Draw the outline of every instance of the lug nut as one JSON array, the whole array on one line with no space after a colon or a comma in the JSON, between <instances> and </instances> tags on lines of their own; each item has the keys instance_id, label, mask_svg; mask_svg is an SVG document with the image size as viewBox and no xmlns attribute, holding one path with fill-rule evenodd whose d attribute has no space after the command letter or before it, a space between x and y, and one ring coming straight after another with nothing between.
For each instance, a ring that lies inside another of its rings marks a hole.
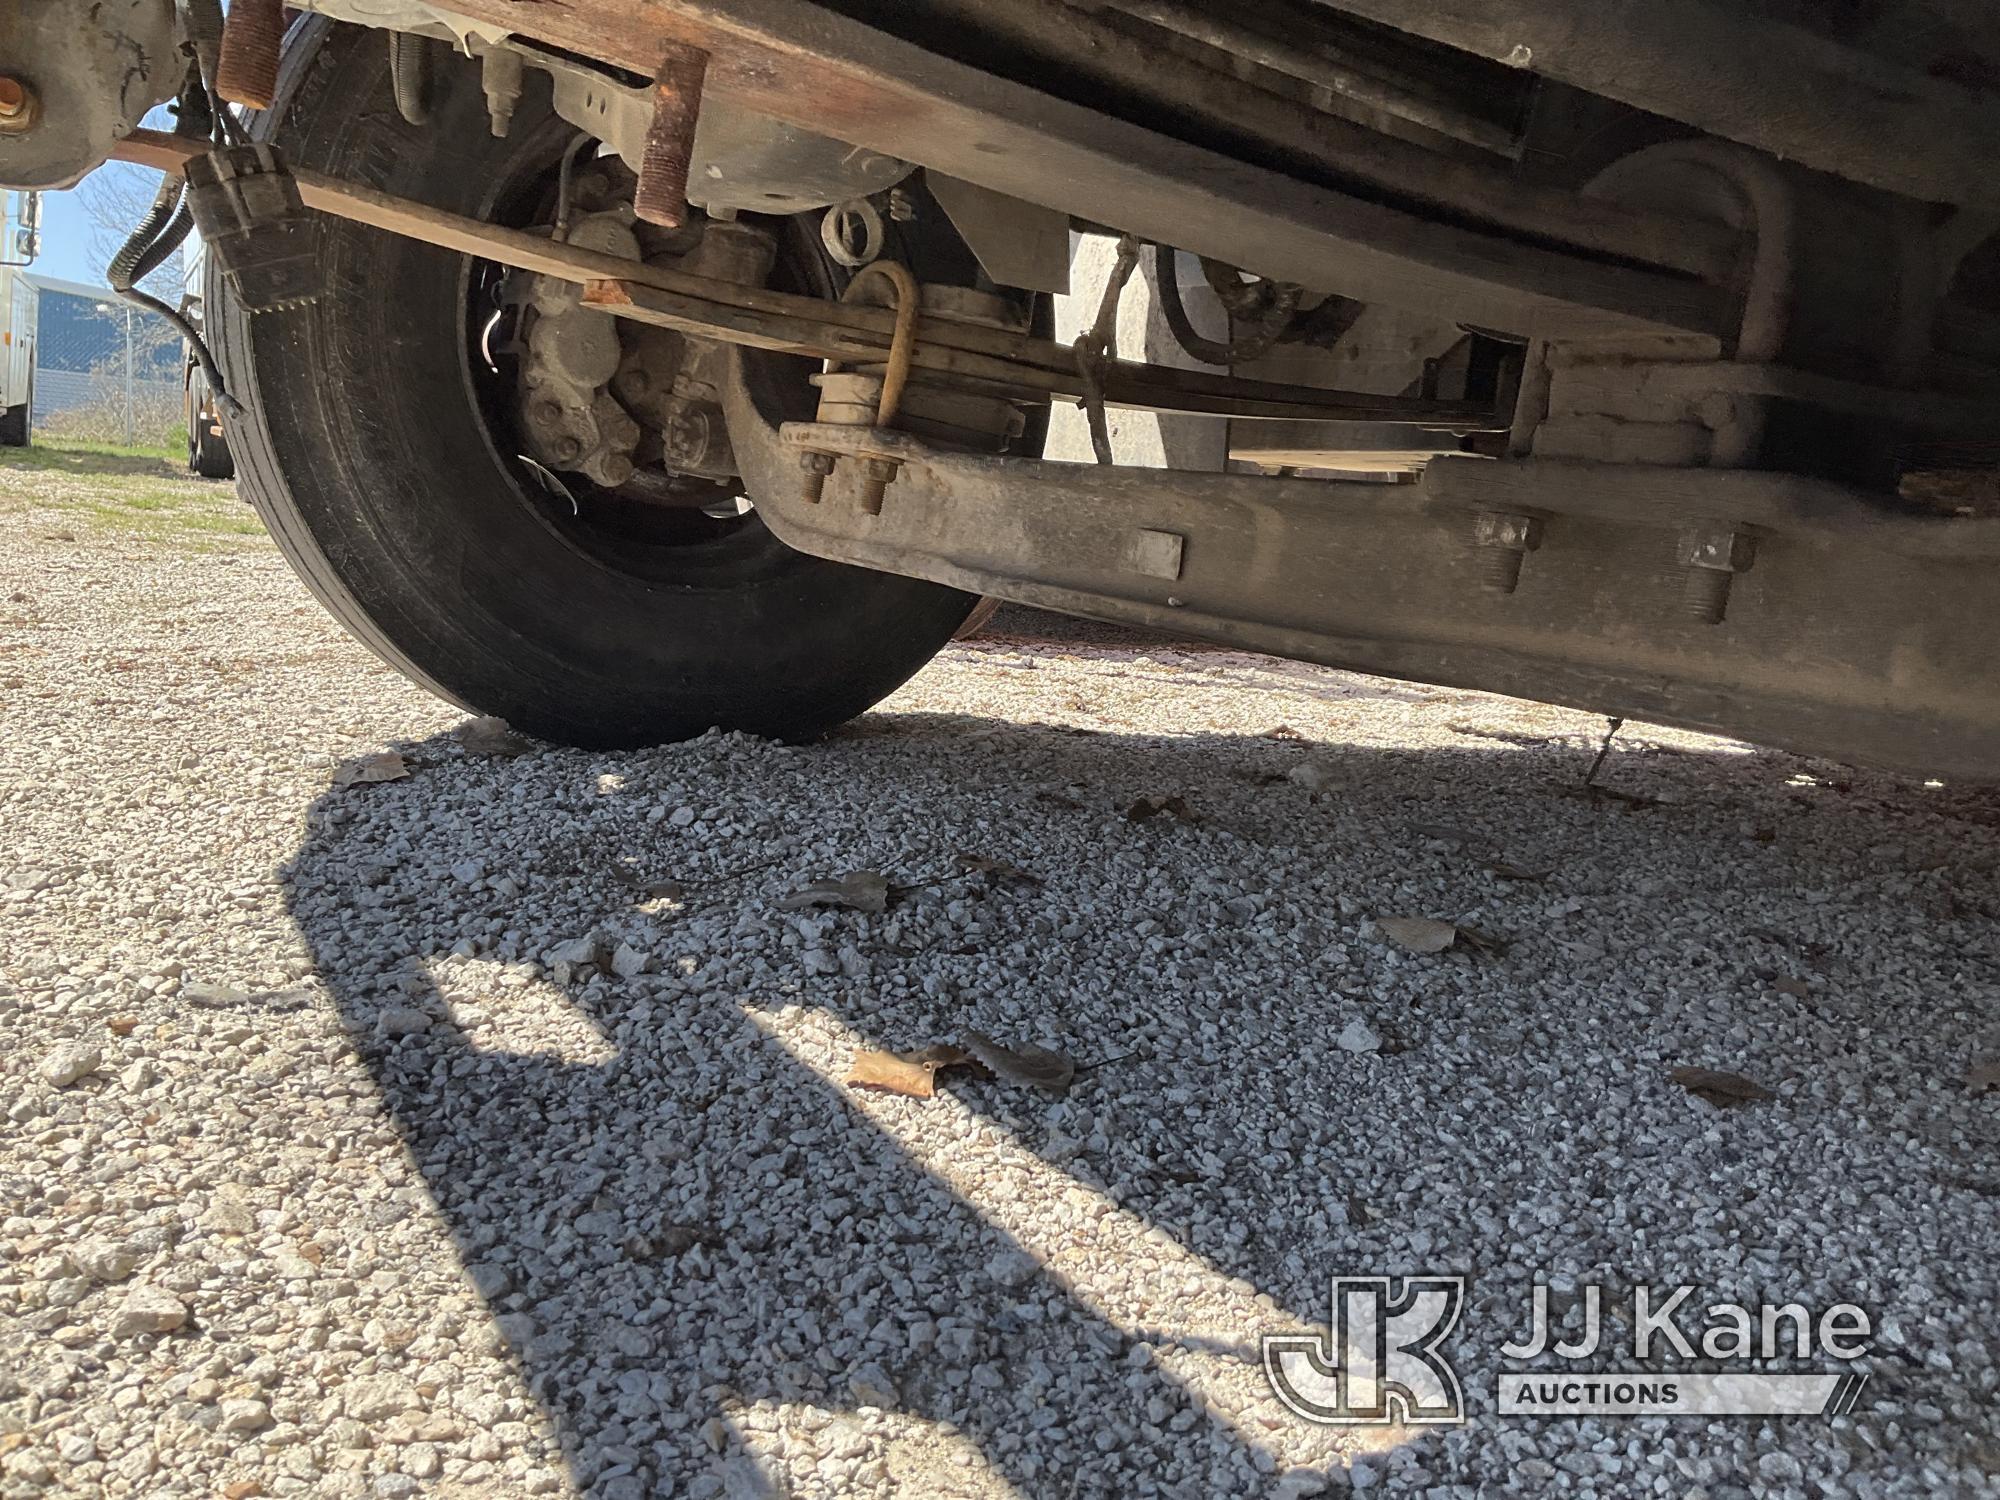
<instances>
[{"instance_id":1,"label":"lug nut","mask_svg":"<svg viewBox=\"0 0 2000 1500\"><path fill-rule=\"evenodd\" d=\"M9 76L0 76L0 132L19 134L33 128L39 116L39 98L33 88L23 80Z\"/></svg>"},{"instance_id":2,"label":"lug nut","mask_svg":"<svg viewBox=\"0 0 2000 1500\"><path fill-rule=\"evenodd\" d=\"M1474 519L1473 543L1481 588L1491 592L1510 595L1517 589L1525 554L1537 549L1541 542L1542 523L1537 517L1501 512L1480 512Z\"/></svg>"},{"instance_id":3,"label":"lug nut","mask_svg":"<svg viewBox=\"0 0 2000 1500\"><path fill-rule=\"evenodd\" d=\"M835 460L832 455L819 452L805 452L800 455L800 463L803 474L801 494L806 503L817 504L821 502L826 479L835 471Z\"/></svg>"},{"instance_id":4,"label":"lug nut","mask_svg":"<svg viewBox=\"0 0 2000 1500\"><path fill-rule=\"evenodd\" d=\"M897 477L899 466L890 460L873 458L864 461L863 468L866 477L861 493L861 508L866 515L877 516L881 514L888 485Z\"/></svg>"}]
</instances>

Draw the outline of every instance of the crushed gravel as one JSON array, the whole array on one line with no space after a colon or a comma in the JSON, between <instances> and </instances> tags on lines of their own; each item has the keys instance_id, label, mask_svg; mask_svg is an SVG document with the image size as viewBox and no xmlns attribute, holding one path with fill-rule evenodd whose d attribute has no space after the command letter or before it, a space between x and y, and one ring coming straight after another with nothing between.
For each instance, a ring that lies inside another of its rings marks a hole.
<instances>
[{"instance_id":1,"label":"crushed gravel","mask_svg":"<svg viewBox=\"0 0 2000 1500\"><path fill-rule=\"evenodd\" d=\"M2000 1052L2000 802L1634 724L1582 791L1603 724L1584 715L1149 641L997 635L957 645L890 702L823 745L796 749L725 734L637 754L471 754L451 734L462 721L342 638L266 547L206 552L91 532L62 542L19 509L0 523L0 1026L0 1496L1224 1496L1337 1492L1805 1497L1999 1494L1996 1100L1965 1075ZM1837 1419L1501 1419L1493 1410L1499 1343L1522 1335L1535 1278L1557 1287L1695 1284L1725 1299L1863 1303L1877 1322L1861 1408ZM1257 1337L1323 1324L1331 1274L1469 1276L1453 1351L1472 1421L1430 1430L1316 1427L1281 1408L1259 1375ZM1064 1094L952 1068L926 1100L845 1086L856 1051L954 1044L971 1031L1076 1061ZM885 876L886 910L782 904L812 880ZM1669 1079L1680 1065L1740 1073L1776 1095L1720 1109ZM1434 954L1389 941L1376 917L1431 917L1461 931ZM339 766L398 751L407 776L332 789Z\"/></svg>"}]
</instances>

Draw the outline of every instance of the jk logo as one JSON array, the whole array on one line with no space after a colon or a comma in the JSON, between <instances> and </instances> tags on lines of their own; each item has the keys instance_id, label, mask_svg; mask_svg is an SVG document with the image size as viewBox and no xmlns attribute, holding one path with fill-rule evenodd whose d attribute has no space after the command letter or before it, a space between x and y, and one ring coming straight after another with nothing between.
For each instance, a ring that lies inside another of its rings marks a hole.
<instances>
[{"instance_id":1,"label":"jk logo","mask_svg":"<svg viewBox=\"0 0 2000 1500\"><path fill-rule=\"evenodd\" d=\"M1456 1374L1437 1349L1455 1325L1463 1306L1463 1277L1403 1277L1394 1295L1390 1277L1334 1277L1331 1290L1330 1342L1315 1335L1270 1335L1261 1340L1264 1368L1275 1394L1299 1417L1321 1424L1451 1424L1464 1422L1462 1395Z\"/></svg>"}]
</instances>

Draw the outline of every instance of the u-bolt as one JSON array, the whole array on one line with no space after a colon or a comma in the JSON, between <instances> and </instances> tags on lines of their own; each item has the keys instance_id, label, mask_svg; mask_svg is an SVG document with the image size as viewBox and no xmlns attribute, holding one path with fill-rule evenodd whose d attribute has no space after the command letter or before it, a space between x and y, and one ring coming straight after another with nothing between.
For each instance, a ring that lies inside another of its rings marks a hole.
<instances>
[{"instance_id":1,"label":"u-bolt","mask_svg":"<svg viewBox=\"0 0 2000 1500\"><path fill-rule=\"evenodd\" d=\"M915 337L921 298L920 287L910 270L896 261L877 260L862 268L849 283L840 300L844 303L854 302L856 292L872 275L889 279L896 294L896 320L872 427L883 430L894 425L913 365ZM894 459L870 456L862 461L864 480L859 501L867 515L880 515L888 486L896 478L900 466ZM809 453L802 456L806 500L816 503L834 462L829 455ZM829 364L829 374L839 367Z\"/></svg>"}]
</instances>

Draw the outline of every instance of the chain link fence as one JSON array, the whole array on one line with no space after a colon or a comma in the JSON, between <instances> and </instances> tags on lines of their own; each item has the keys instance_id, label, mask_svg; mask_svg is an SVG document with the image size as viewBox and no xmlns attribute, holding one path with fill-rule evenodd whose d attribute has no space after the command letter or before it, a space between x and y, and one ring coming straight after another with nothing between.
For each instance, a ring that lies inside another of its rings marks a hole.
<instances>
[{"instance_id":1,"label":"chain link fence","mask_svg":"<svg viewBox=\"0 0 2000 1500\"><path fill-rule=\"evenodd\" d=\"M119 300L107 290L43 285L40 290L35 352L34 421L37 433L146 447L176 447L185 441L181 343L178 333L158 316Z\"/></svg>"}]
</instances>

